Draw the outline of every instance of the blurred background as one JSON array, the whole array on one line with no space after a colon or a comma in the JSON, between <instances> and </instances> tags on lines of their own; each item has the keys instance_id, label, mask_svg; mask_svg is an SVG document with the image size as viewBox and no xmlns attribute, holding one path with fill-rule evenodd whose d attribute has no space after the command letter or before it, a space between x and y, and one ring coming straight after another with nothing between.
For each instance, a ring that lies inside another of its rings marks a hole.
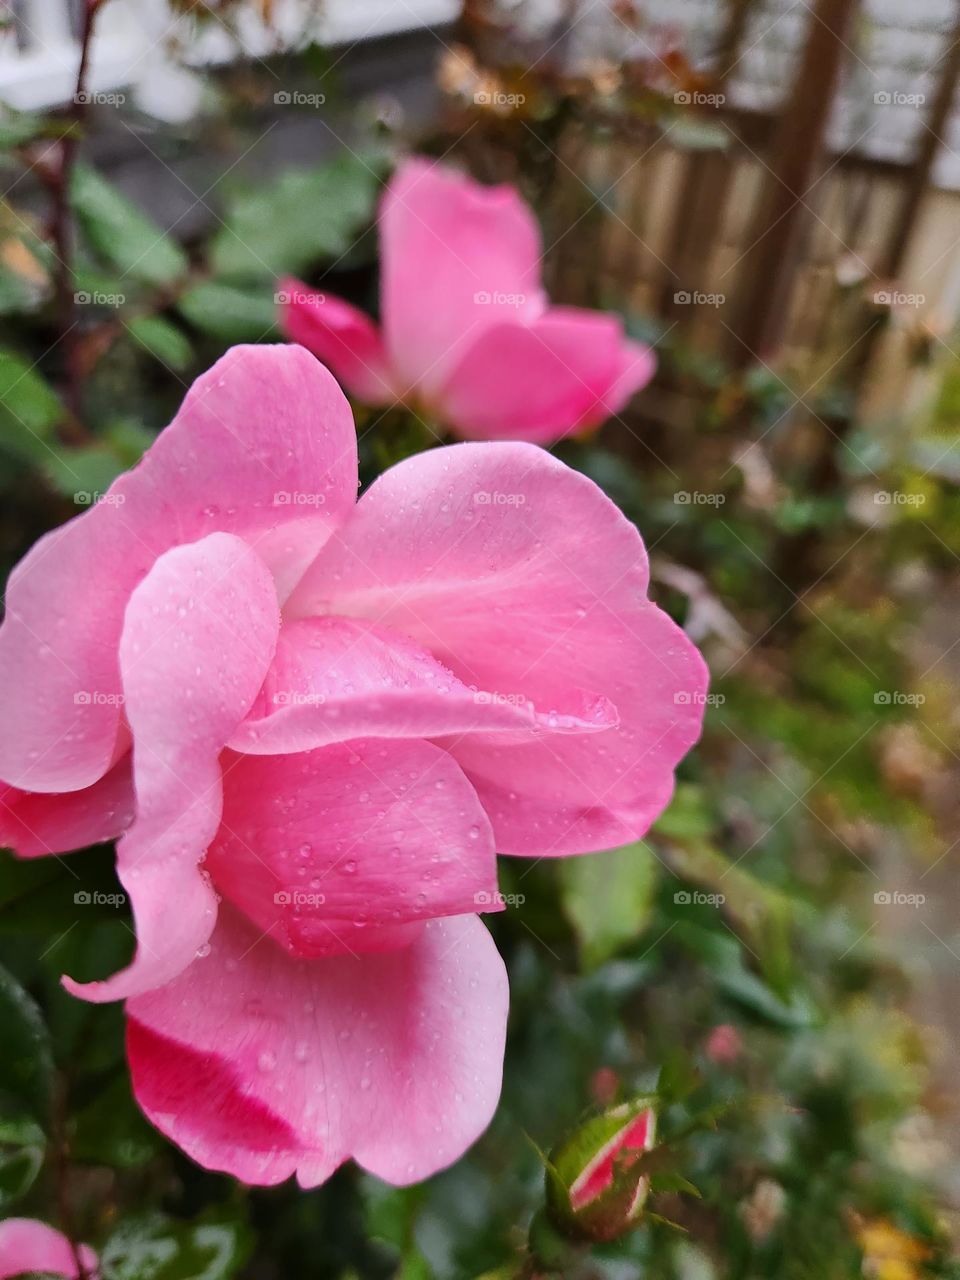
<instances>
[{"instance_id":1,"label":"blurred background","mask_svg":"<svg viewBox=\"0 0 960 1280\"><path fill-rule=\"evenodd\" d=\"M101 1250L105 1280L463 1280L560 1275L576 1280L817 1280L957 1276L960 982L957 888L960 630L960 5L944 0L440 0L0 0L0 555L4 574L37 537L93 502L168 422L192 379L235 341L276 341L276 282L288 272L377 312L377 198L398 157L416 151L521 191L542 224L544 277L553 301L615 312L657 352L658 374L621 415L555 452L593 478L638 526L652 554L654 594L704 649L713 675L704 740L682 767L675 801L644 842L549 866L501 859L509 906L491 925L511 971L512 1007L503 1103L487 1136L449 1172L402 1192L347 1167L319 1191L253 1191L197 1169L140 1120L128 1092L119 1009L78 1004L59 990L59 975L102 976L132 945L122 906L75 903L76 889L115 891L110 848L26 864L0 854L0 998L15 1049L0 1070L0 1213L34 1215L70 1228ZM662 1154L641 1224L599 1245L544 1227L544 1156L595 1110L656 1090ZM356 404L363 480L441 438L435 422Z\"/></svg>"}]
</instances>

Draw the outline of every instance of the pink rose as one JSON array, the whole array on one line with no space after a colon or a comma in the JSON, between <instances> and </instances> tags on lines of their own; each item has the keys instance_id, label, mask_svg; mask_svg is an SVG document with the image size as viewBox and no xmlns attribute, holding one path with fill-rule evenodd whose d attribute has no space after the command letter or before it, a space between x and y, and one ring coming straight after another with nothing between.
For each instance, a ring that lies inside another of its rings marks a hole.
<instances>
[{"instance_id":1,"label":"pink rose","mask_svg":"<svg viewBox=\"0 0 960 1280\"><path fill-rule=\"evenodd\" d=\"M43 1222L24 1218L11 1218L0 1222L0 1280L6 1280L29 1273L44 1273L78 1280L82 1271L84 1280L96 1280L97 1257L87 1245L79 1245L76 1250L65 1236Z\"/></svg>"},{"instance_id":2,"label":"pink rose","mask_svg":"<svg viewBox=\"0 0 960 1280\"><path fill-rule=\"evenodd\" d=\"M387 471L357 503L357 446L349 408L333 377L301 347L236 347L192 387L178 415L140 463L77 519L45 536L11 575L0 641L0 743L0 838L29 858L118 836L118 873L134 911L138 946L131 966L105 981L67 987L89 1001L127 1000L129 1058L137 1100L156 1125L201 1164L262 1185L296 1174L304 1187L318 1184L349 1156L392 1183L416 1181L455 1159L489 1122L499 1094L507 1001L504 967L476 911L499 910L494 851L544 857L600 849L639 837L669 800L673 767L698 736L706 674L697 650L647 596L647 561L638 532L592 482L530 444L469 444L427 452Z\"/></svg>"},{"instance_id":3,"label":"pink rose","mask_svg":"<svg viewBox=\"0 0 960 1280\"><path fill-rule=\"evenodd\" d=\"M534 216L511 186L486 187L421 158L403 163L388 186L380 216L382 268L381 303L382 333L368 316L342 300L292 280L281 281L281 321L288 336L314 352L357 399L373 406L407 400L460 437L470 439L520 439L546 444L618 414L634 393L651 381L656 361L649 347L625 339L621 320L609 314L569 307L551 307L540 283L541 242Z\"/></svg>"}]
</instances>

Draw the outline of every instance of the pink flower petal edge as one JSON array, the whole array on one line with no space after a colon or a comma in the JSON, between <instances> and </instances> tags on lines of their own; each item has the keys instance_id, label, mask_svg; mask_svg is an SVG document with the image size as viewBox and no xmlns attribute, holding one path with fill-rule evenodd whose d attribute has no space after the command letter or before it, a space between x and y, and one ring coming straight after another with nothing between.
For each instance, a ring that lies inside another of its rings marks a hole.
<instances>
[{"instance_id":1,"label":"pink flower petal edge","mask_svg":"<svg viewBox=\"0 0 960 1280\"><path fill-rule=\"evenodd\" d=\"M280 297L286 332L291 339L311 351L336 374L339 380L364 402L374 405L389 403L398 398L393 387L393 376L380 334L372 320L362 312L340 299L310 290L296 279L286 278L280 282Z\"/></svg>"},{"instance_id":2,"label":"pink flower petal edge","mask_svg":"<svg viewBox=\"0 0 960 1280\"><path fill-rule=\"evenodd\" d=\"M354 509L357 486L357 440L348 404L332 376L300 347L238 346L230 351L192 385L177 416L136 467L117 479L101 502L41 539L11 574L6 593L7 610L0 633L0 670L8 677L0 681L0 723L17 726L17 732L0 734L0 780L31 792L77 791L95 782L130 746L123 729L118 646L130 593L164 551L219 531L248 539L276 577L280 597L294 584L336 524Z\"/></svg>"},{"instance_id":3,"label":"pink flower petal edge","mask_svg":"<svg viewBox=\"0 0 960 1280\"><path fill-rule=\"evenodd\" d=\"M8 1218L0 1223L0 1280L8 1280L29 1273L47 1273L75 1280L80 1276L82 1266L86 1280L96 1280L98 1261L95 1252L86 1245L79 1245L76 1252L66 1236L47 1224L37 1220L24 1218Z\"/></svg>"},{"instance_id":4,"label":"pink flower petal edge","mask_svg":"<svg viewBox=\"0 0 960 1280\"><path fill-rule=\"evenodd\" d=\"M402 162L388 185L380 210L382 331L352 305L291 279L281 282L280 320L288 337L312 350L359 400L374 405L406 400L462 438L525 440L546 445L616 414L653 376L656 361L651 349L625 338L622 321L611 315L571 307L550 307L540 283L541 239L533 214L511 186L486 187L457 172L419 157Z\"/></svg>"},{"instance_id":5,"label":"pink flower petal edge","mask_svg":"<svg viewBox=\"0 0 960 1280\"><path fill-rule=\"evenodd\" d=\"M350 1156L378 1177L401 1186L419 1180L454 1161L490 1122L500 1091L508 990L503 964L486 929L473 915L426 922L417 941L398 951L341 956L318 963L294 959L257 937L259 932L225 907L208 956L197 960L175 983L129 1001L128 1053L136 1099L155 1125L202 1165L256 1184L275 1184L295 1173L302 1187L317 1186Z\"/></svg>"},{"instance_id":6,"label":"pink flower petal edge","mask_svg":"<svg viewBox=\"0 0 960 1280\"><path fill-rule=\"evenodd\" d=\"M100 780L84 790L59 794L36 794L9 787L0 790L0 846L15 848L20 857L35 857L63 853L120 837L132 822L136 809L130 758L126 756Z\"/></svg>"}]
</instances>

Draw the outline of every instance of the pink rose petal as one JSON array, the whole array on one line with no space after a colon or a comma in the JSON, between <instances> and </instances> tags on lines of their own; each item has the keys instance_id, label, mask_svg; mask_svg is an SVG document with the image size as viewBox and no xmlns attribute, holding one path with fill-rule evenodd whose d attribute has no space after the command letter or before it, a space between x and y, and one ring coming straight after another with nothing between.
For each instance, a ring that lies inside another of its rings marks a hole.
<instances>
[{"instance_id":1,"label":"pink rose petal","mask_svg":"<svg viewBox=\"0 0 960 1280\"><path fill-rule=\"evenodd\" d=\"M8 1218L0 1223L0 1280L7 1280L30 1273L47 1273L75 1280L80 1276L80 1263L85 1273L85 1280L97 1280L97 1256L87 1245L79 1245L76 1251L66 1236L45 1223L28 1218Z\"/></svg>"},{"instance_id":2,"label":"pink rose petal","mask_svg":"<svg viewBox=\"0 0 960 1280\"><path fill-rule=\"evenodd\" d=\"M218 889L276 941L295 955L314 956L387 949L412 941L425 919L477 911L496 900L496 862L490 825L470 785L448 753L423 741L398 741L362 740L291 756L229 757L225 762L223 820L205 863Z\"/></svg>"},{"instance_id":3,"label":"pink rose petal","mask_svg":"<svg viewBox=\"0 0 960 1280\"><path fill-rule=\"evenodd\" d=\"M274 651L279 618L273 579L252 550L230 534L212 534L200 541L165 553L135 590L128 605L119 655L128 717L134 737L134 773L138 806L136 822L118 846L118 874L130 897L136 922L137 952L131 966L107 980L83 985L64 979L70 992L97 1003L117 999L162 985L182 970L208 938L216 919L216 898L198 865L219 827L223 799L219 752L251 704Z\"/></svg>"},{"instance_id":4,"label":"pink rose petal","mask_svg":"<svg viewBox=\"0 0 960 1280\"><path fill-rule=\"evenodd\" d=\"M403 950L309 961L293 959L225 905L209 954L164 988L129 1001L128 1053L136 1099L155 1125L205 1168L225 1172L255 1185L273 1185L295 1173L302 1187L317 1186L349 1157L388 1182L405 1185L426 1177L457 1159L489 1123L499 1096L507 1006L506 974L491 939L476 916L428 921L417 940Z\"/></svg>"},{"instance_id":5,"label":"pink rose petal","mask_svg":"<svg viewBox=\"0 0 960 1280\"><path fill-rule=\"evenodd\" d=\"M521 681L541 701L571 678L587 679L619 708L619 726L589 738L542 739L532 744L502 744L476 736L447 744L476 788L494 826L498 852L530 856L559 856L615 847L640 838L668 804L673 790L673 770L700 735L708 674L698 651L665 613L648 601L626 602L616 594L587 605L584 616L573 621L547 659L528 647L522 658L530 663Z\"/></svg>"},{"instance_id":6,"label":"pink rose petal","mask_svg":"<svg viewBox=\"0 0 960 1280\"><path fill-rule=\"evenodd\" d=\"M429 399L466 348L486 328L504 318L535 318L546 304L540 285L540 236L530 210L510 186L485 187L445 167L417 157L400 165L385 194L380 220L382 251L382 307L386 345L397 372L406 387L418 387Z\"/></svg>"},{"instance_id":7,"label":"pink rose petal","mask_svg":"<svg viewBox=\"0 0 960 1280\"><path fill-rule=\"evenodd\" d=\"M321 293L294 279L280 281L281 321L289 337L314 353L352 394L369 404L389 403L397 398L392 390L392 377L381 337L373 321L364 313L337 297Z\"/></svg>"},{"instance_id":8,"label":"pink rose petal","mask_svg":"<svg viewBox=\"0 0 960 1280\"><path fill-rule=\"evenodd\" d=\"M527 698L548 716L588 689L597 706L616 708L620 723L600 733L509 743L475 734L445 741L473 781L494 823L498 851L527 855L574 853L610 847L640 837L670 798L673 768L699 734L708 673L698 653L676 625L645 597L648 579L645 553L638 532L592 482L528 444L459 445L410 458L382 476L360 501L354 518L331 538L287 604L290 615L327 610L369 618L420 643L464 682L509 697Z\"/></svg>"},{"instance_id":9,"label":"pink rose petal","mask_svg":"<svg viewBox=\"0 0 960 1280\"><path fill-rule=\"evenodd\" d=\"M569 1194L571 1207L575 1212L583 1209L613 1185L616 1163L629 1161L630 1153L647 1151L652 1147L655 1133L655 1114L652 1109L646 1109L628 1121L597 1153L570 1187Z\"/></svg>"},{"instance_id":10,"label":"pink rose petal","mask_svg":"<svg viewBox=\"0 0 960 1280\"><path fill-rule=\"evenodd\" d=\"M128 754L103 778L84 790L59 794L34 794L7 787L0 792L0 845L10 847L21 857L34 857L67 852L116 838L128 828L134 817L135 805L130 758Z\"/></svg>"},{"instance_id":11,"label":"pink rose petal","mask_svg":"<svg viewBox=\"0 0 960 1280\"><path fill-rule=\"evenodd\" d=\"M617 723L616 709L605 700L580 698L574 690L565 694L563 713L541 714L528 699L468 687L421 647L398 634L364 621L326 615L287 622L281 631L276 656L253 709L231 739L233 749L256 754L295 752L360 737L423 738L483 731L526 741L534 734L593 733Z\"/></svg>"},{"instance_id":12,"label":"pink rose petal","mask_svg":"<svg viewBox=\"0 0 960 1280\"><path fill-rule=\"evenodd\" d=\"M120 674L116 654L129 594L162 552L219 530L247 537L276 576L282 597L333 529L353 509L357 483L356 441L349 407L331 375L299 347L235 347L193 385L175 419L138 466L117 480L104 501L41 539L12 573L7 590L7 613L0 631L0 670L16 676L0 680L0 720L18 730L0 735L0 780L35 793L78 790L98 780L128 745L120 718Z\"/></svg>"},{"instance_id":13,"label":"pink rose petal","mask_svg":"<svg viewBox=\"0 0 960 1280\"><path fill-rule=\"evenodd\" d=\"M605 419L608 399L622 407L623 399L614 390L624 371L622 324L613 318L597 312L555 308L528 324L507 320L486 329L468 344L438 395L440 417L457 425L458 435L475 439L518 439L549 443L591 421Z\"/></svg>"}]
</instances>

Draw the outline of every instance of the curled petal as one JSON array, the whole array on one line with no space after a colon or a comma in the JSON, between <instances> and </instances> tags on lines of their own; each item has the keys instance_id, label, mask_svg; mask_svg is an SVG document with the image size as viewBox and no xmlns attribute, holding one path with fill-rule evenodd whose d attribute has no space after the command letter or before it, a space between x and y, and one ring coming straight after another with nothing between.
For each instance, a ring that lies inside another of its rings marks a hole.
<instances>
[{"instance_id":1,"label":"curled petal","mask_svg":"<svg viewBox=\"0 0 960 1280\"><path fill-rule=\"evenodd\" d=\"M280 618L271 574L246 544L229 534L214 534L188 546L175 548L161 557L130 598L120 648L127 716L133 733L137 820L118 846L118 874L130 898L136 922L137 953L130 967L105 981L82 985L65 978L65 985L74 994L95 1002L118 999L164 984L182 970L206 942L217 918L214 894L199 865L220 824L222 788L219 752L253 701L273 654Z\"/></svg>"},{"instance_id":2,"label":"curled petal","mask_svg":"<svg viewBox=\"0 0 960 1280\"><path fill-rule=\"evenodd\" d=\"M281 631L275 659L250 714L234 734L230 744L236 750L254 754L292 753L366 736L413 739L481 732L527 740L534 734L593 733L617 724L616 709L606 700L568 691L562 711L540 712L528 698L468 687L421 647L395 633L363 621L326 615L291 621Z\"/></svg>"},{"instance_id":3,"label":"curled petal","mask_svg":"<svg viewBox=\"0 0 960 1280\"><path fill-rule=\"evenodd\" d=\"M701 656L679 627L653 603L612 594L609 600L596 599L566 632L546 662L529 670L528 678L542 690L573 678L589 680L617 705L621 717L616 727L587 739L544 739L528 744L503 744L477 736L447 743L475 787L494 825L499 852L531 856L559 856L615 847L642 837L669 802L673 789L673 770L700 735L709 676Z\"/></svg>"}]
</instances>

